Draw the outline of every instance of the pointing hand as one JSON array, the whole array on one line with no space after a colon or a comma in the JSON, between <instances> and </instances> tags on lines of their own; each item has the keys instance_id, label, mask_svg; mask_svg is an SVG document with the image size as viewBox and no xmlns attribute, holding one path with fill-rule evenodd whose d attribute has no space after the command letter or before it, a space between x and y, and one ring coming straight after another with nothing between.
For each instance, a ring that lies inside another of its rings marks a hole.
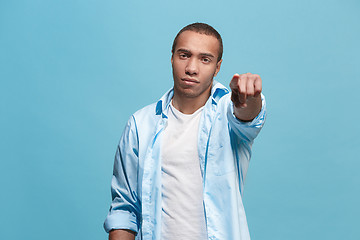
<instances>
[{"instance_id":1,"label":"pointing hand","mask_svg":"<svg viewBox=\"0 0 360 240\"><path fill-rule=\"evenodd\" d=\"M262 90L262 81L259 75L250 73L245 73L247 74L234 74L234 75L230 83L230 87L232 92L231 99L234 104L236 108L245 108L249 105L247 103L249 99L259 96Z\"/></svg>"}]
</instances>

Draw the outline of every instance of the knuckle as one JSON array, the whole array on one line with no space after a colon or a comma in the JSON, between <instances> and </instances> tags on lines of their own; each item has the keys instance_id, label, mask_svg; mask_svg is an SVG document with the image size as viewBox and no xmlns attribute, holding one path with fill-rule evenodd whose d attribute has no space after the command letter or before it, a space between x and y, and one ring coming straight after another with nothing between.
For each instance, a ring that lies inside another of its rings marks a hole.
<instances>
[{"instance_id":1,"label":"knuckle","mask_svg":"<svg viewBox=\"0 0 360 240\"><path fill-rule=\"evenodd\" d=\"M239 93L243 95L247 93L246 89L241 89L240 88Z\"/></svg>"},{"instance_id":2,"label":"knuckle","mask_svg":"<svg viewBox=\"0 0 360 240\"><path fill-rule=\"evenodd\" d=\"M256 77L254 75L250 75L249 77L249 81L250 79L253 83L255 81Z\"/></svg>"},{"instance_id":3,"label":"knuckle","mask_svg":"<svg viewBox=\"0 0 360 240\"><path fill-rule=\"evenodd\" d=\"M238 79L243 81L247 79L247 75L243 75Z\"/></svg>"},{"instance_id":4,"label":"knuckle","mask_svg":"<svg viewBox=\"0 0 360 240\"><path fill-rule=\"evenodd\" d=\"M249 88L247 91L247 95L251 96L252 95L254 94L254 88Z\"/></svg>"}]
</instances>

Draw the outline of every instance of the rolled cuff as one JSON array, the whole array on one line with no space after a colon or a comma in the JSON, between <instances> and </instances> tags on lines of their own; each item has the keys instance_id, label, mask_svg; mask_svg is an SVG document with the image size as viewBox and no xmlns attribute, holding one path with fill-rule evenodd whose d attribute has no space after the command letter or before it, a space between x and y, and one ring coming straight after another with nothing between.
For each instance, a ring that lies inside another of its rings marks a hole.
<instances>
[{"instance_id":1,"label":"rolled cuff","mask_svg":"<svg viewBox=\"0 0 360 240\"><path fill-rule=\"evenodd\" d=\"M114 229L125 229L130 230L136 233L138 233L140 224L137 221L136 215L133 213L122 211L116 210L118 211L110 211L105 220L104 224L104 228L107 233Z\"/></svg>"},{"instance_id":2,"label":"rolled cuff","mask_svg":"<svg viewBox=\"0 0 360 240\"><path fill-rule=\"evenodd\" d=\"M248 141L253 141L256 137L260 131L264 124L266 117L266 104L265 97L262 93L261 95L262 103L262 107L260 112L253 120L249 122L245 122L238 119L236 117L233 112L234 112L234 107L232 102L229 104L227 113L229 122L230 125L237 135L239 135L243 140Z\"/></svg>"}]
</instances>

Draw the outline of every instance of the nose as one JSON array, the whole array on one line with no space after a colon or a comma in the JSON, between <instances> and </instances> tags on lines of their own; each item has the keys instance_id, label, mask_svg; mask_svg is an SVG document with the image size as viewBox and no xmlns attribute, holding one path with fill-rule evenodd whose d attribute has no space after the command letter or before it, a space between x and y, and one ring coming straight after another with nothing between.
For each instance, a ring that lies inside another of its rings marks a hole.
<instances>
[{"instance_id":1,"label":"nose","mask_svg":"<svg viewBox=\"0 0 360 240\"><path fill-rule=\"evenodd\" d=\"M186 74L191 76L193 75L197 75L198 73L198 67L197 62L195 58L189 58L189 59L186 66L185 70Z\"/></svg>"}]
</instances>

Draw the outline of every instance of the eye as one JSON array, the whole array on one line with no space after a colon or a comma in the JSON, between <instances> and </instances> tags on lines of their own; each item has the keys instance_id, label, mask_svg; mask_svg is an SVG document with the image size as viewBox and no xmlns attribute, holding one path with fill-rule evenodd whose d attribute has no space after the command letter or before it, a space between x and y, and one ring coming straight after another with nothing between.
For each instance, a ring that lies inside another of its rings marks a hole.
<instances>
[{"instance_id":1,"label":"eye","mask_svg":"<svg viewBox=\"0 0 360 240\"><path fill-rule=\"evenodd\" d=\"M207 58L203 58L202 60L204 63L208 63L211 62L211 59L206 57Z\"/></svg>"},{"instance_id":2,"label":"eye","mask_svg":"<svg viewBox=\"0 0 360 240\"><path fill-rule=\"evenodd\" d=\"M189 57L189 55L185 53L180 53L179 55L180 59L185 59Z\"/></svg>"}]
</instances>

